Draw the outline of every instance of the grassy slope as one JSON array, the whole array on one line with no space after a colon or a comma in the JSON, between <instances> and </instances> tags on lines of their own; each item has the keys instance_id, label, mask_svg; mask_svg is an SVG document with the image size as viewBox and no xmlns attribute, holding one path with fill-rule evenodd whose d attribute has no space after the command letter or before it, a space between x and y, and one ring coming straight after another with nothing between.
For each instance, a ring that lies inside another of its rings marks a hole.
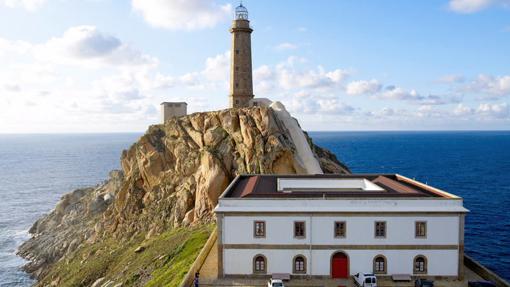
<instances>
[{"instance_id":1,"label":"grassy slope","mask_svg":"<svg viewBox=\"0 0 510 287\"><path fill-rule=\"evenodd\" d=\"M182 228L167 232L148 240L144 240L145 233L133 237L130 241L121 244L114 239L109 239L103 242L85 246L56 264L51 273L40 282L38 286L48 286L52 281L60 286L89 286L99 278L104 277L117 283L123 283L123 286L178 286L207 240L214 227L209 225L191 228ZM145 246L145 251L138 253L134 251L140 246ZM57 282L55 278L61 278Z\"/></svg>"}]
</instances>

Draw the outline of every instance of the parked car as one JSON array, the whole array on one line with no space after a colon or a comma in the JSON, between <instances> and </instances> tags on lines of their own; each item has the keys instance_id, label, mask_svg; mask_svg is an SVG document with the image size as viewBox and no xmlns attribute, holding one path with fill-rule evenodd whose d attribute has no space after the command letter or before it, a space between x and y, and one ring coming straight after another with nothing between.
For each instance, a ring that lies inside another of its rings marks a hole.
<instances>
[{"instance_id":1,"label":"parked car","mask_svg":"<svg viewBox=\"0 0 510 287\"><path fill-rule=\"evenodd\" d=\"M496 287L495 283L488 281L469 281L468 284L469 287Z\"/></svg>"},{"instance_id":2,"label":"parked car","mask_svg":"<svg viewBox=\"0 0 510 287\"><path fill-rule=\"evenodd\" d=\"M430 280L421 279L417 279L415 282L415 287L434 287L434 282Z\"/></svg>"},{"instance_id":3,"label":"parked car","mask_svg":"<svg viewBox=\"0 0 510 287\"><path fill-rule=\"evenodd\" d=\"M285 286L282 280L276 279L270 279L268 282L267 286L270 287L285 287Z\"/></svg>"},{"instance_id":4,"label":"parked car","mask_svg":"<svg viewBox=\"0 0 510 287\"><path fill-rule=\"evenodd\" d=\"M358 273L354 275L353 276L354 280L357 286L364 287L377 287L377 279L375 275L370 273Z\"/></svg>"}]
</instances>

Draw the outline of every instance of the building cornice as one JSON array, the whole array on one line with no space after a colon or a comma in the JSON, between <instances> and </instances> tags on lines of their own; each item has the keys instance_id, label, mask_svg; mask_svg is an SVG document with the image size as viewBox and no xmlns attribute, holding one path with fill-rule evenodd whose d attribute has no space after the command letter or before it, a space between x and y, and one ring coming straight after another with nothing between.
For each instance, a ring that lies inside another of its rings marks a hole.
<instances>
[{"instance_id":1,"label":"building cornice","mask_svg":"<svg viewBox=\"0 0 510 287\"><path fill-rule=\"evenodd\" d=\"M262 212L240 211L231 212L227 211L216 211L216 214L220 214L230 216L309 216L311 215L321 217L333 216L352 217L380 216L388 217L393 216L401 217L402 216L443 216L462 215L468 212L419 212L415 211L405 212L390 212L392 211L384 212L379 211L373 212L298 212L274 211Z\"/></svg>"},{"instance_id":2,"label":"building cornice","mask_svg":"<svg viewBox=\"0 0 510 287\"><path fill-rule=\"evenodd\" d=\"M223 244L223 249L266 249L289 250L307 250L311 248L313 250L458 250L460 245L420 245L416 244L408 245L390 245L386 244L374 245L350 245L338 244L334 245L306 244Z\"/></svg>"}]
</instances>

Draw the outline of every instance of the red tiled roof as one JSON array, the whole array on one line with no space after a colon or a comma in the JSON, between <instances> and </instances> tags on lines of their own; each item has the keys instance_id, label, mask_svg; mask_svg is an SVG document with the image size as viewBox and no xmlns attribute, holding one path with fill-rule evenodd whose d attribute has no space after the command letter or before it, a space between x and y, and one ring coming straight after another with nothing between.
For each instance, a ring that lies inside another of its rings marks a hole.
<instances>
[{"instance_id":1,"label":"red tiled roof","mask_svg":"<svg viewBox=\"0 0 510 287\"><path fill-rule=\"evenodd\" d=\"M401 177L394 174L363 174L359 175L353 174L348 175L240 175L223 196L229 198L303 198L326 197L330 198L339 197L385 198L386 197L448 197L440 193L435 192L433 188L427 188L427 186L410 180L404 181ZM301 190L297 188L295 192L286 192L278 191L278 179L293 179L345 179L365 179L375 184L384 190L341 189L329 188L305 189Z\"/></svg>"}]
</instances>

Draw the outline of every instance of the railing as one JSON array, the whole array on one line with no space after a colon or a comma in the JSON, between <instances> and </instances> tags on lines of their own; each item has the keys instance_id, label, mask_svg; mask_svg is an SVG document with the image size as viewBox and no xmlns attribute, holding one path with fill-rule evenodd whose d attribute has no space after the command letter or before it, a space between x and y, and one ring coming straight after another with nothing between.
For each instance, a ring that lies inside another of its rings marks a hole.
<instances>
[{"instance_id":1,"label":"railing","mask_svg":"<svg viewBox=\"0 0 510 287\"><path fill-rule=\"evenodd\" d=\"M484 266L472 258L466 255L464 255L464 265L470 269L484 279L495 283L497 287L510 287L510 283L505 280L495 273L488 269Z\"/></svg>"}]
</instances>

